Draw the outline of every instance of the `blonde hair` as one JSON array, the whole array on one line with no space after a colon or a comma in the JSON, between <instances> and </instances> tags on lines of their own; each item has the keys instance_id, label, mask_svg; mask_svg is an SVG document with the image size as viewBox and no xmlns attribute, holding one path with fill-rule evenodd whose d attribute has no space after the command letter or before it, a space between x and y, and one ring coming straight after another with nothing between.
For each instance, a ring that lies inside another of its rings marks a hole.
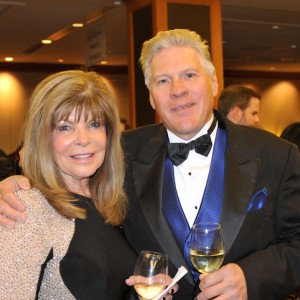
<instances>
[{"instance_id":1,"label":"blonde hair","mask_svg":"<svg viewBox=\"0 0 300 300\"><path fill-rule=\"evenodd\" d=\"M209 48L206 41L202 40L201 36L195 32L187 29L173 29L175 30L162 31L158 32L156 36L149 40L144 42L143 45L139 61L142 68L145 80L145 83L149 90L151 78L150 66L154 56L162 50L173 46L180 47L191 47L195 49L199 54L202 59L201 61L206 69L209 75L212 76L215 70L215 68L212 62L210 57Z\"/></svg>"},{"instance_id":2,"label":"blonde hair","mask_svg":"<svg viewBox=\"0 0 300 300\"><path fill-rule=\"evenodd\" d=\"M89 185L91 197L100 213L108 223L115 225L121 224L125 217L127 209L127 199L122 188L124 179L124 169L123 152L120 142L119 117L114 95L109 85L101 76L94 72L79 70L71 70L56 73L48 77L38 84L32 95L24 132L24 146L23 169L24 173L29 179L34 187L38 188L46 197L49 203L62 215L68 218L85 218L85 211L76 205L76 197L68 191L54 158L52 151L51 137L54 127L58 121L67 119L75 107L78 120L83 112L86 119L90 112L95 119L99 119L106 129L107 141L104 162L89 180Z\"/></svg>"}]
</instances>

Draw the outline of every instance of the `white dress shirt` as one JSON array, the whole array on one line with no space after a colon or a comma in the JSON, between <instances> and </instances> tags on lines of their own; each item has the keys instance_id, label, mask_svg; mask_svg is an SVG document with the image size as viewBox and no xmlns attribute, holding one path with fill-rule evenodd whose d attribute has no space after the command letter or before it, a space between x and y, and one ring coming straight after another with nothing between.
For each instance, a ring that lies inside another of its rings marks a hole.
<instances>
[{"instance_id":1,"label":"white dress shirt","mask_svg":"<svg viewBox=\"0 0 300 300\"><path fill-rule=\"evenodd\" d=\"M212 155L218 126L216 125L211 135L212 145L211 151L207 157L197 153L193 150L190 151L187 159L183 163L178 166L173 165L174 171L175 182L178 195L183 211L191 228L197 215L200 207L204 192L212 159ZM168 130L167 130L170 143L187 143L207 133L207 131L212 123L213 116L205 125L198 134L194 136L191 140L186 141L181 139Z\"/></svg>"}]
</instances>

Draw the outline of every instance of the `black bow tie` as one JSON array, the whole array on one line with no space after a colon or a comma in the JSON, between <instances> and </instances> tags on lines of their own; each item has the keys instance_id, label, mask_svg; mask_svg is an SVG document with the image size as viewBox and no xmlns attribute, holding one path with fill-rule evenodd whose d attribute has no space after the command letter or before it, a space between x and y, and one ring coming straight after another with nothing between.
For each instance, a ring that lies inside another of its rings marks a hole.
<instances>
[{"instance_id":1,"label":"black bow tie","mask_svg":"<svg viewBox=\"0 0 300 300\"><path fill-rule=\"evenodd\" d=\"M188 143L168 143L167 146L167 153L173 164L177 166L179 165L187 159L190 150L194 150L198 153L205 156L208 156L212 146L210 135L214 129L216 124L216 120L215 117L209 129L207 134L203 135L196 139Z\"/></svg>"}]
</instances>

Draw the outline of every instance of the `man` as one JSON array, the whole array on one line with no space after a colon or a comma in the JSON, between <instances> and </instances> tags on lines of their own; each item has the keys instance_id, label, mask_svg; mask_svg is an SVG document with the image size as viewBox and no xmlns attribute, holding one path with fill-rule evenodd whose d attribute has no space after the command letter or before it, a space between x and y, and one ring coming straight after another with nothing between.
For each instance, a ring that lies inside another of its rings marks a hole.
<instances>
[{"instance_id":1,"label":"man","mask_svg":"<svg viewBox=\"0 0 300 300\"><path fill-rule=\"evenodd\" d=\"M253 90L245 86L239 85L231 85L223 89L219 98L218 106L218 110L224 115L231 121L237 124L248 126L256 126L259 122L259 109L261 96Z\"/></svg>"},{"instance_id":2,"label":"man","mask_svg":"<svg viewBox=\"0 0 300 300\"><path fill-rule=\"evenodd\" d=\"M177 268L183 265L191 271L179 281L179 291L172 298L180 300L196 299L200 300L215 299L281 300L300 285L300 158L296 147L281 140L268 132L232 124L213 111L214 98L217 94L218 85L214 67L211 61L206 43L193 31L177 29L158 33L153 39L144 43L140 60L150 95L150 102L164 123L151 125L124 132L123 139L127 167L124 185L131 203L127 218L123 225L127 238L136 251L145 250L161 251L168 254L170 275L174 276ZM190 228L195 222L219 222L223 230L225 246L225 259L221 269L207 275L198 275L192 267L188 255L188 245ZM2 200L5 199L21 210L25 207L14 198L10 190L18 188L15 180L6 180L0 187L1 195L0 212L14 219L25 219L20 212L13 212L11 207ZM204 142L199 144L197 140L186 146L176 142L187 143L201 136ZM23 178L17 182L23 188L28 188L28 182ZM0 215L0 224L14 225L7 219ZM200 287L201 292L195 291L194 287ZM175 152L173 145L180 153Z\"/></svg>"}]
</instances>

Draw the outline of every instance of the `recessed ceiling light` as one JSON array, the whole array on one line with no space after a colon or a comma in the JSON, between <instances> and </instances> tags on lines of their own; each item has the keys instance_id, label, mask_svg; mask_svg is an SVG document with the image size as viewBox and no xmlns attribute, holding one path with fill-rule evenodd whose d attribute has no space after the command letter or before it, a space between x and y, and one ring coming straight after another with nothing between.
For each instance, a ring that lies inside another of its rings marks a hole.
<instances>
[{"instance_id":1,"label":"recessed ceiling light","mask_svg":"<svg viewBox=\"0 0 300 300\"><path fill-rule=\"evenodd\" d=\"M79 28L83 27L85 25L82 23L74 23L73 22L72 27Z\"/></svg>"},{"instance_id":2,"label":"recessed ceiling light","mask_svg":"<svg viewBox=\"0 0 300 300\"><path fill-rule=\"evenodd\" d=\"M278 25L274 25L273 24L272 29L276 30L280 28L279 27Z\"/></svg>"},{"instance_id":3,"label":"recessed ceiling light","mask_svg":"<svg viewBox=\"0 0 300 300\"><path fill-rule=\"evenodd\" d=\"M14 58L12 57L5 57L4 60L8 62L10 62L14 60Z\"/></svg>"},{"instance_id":4,"label":"recessed ceiling light","mask_svg":"<svg viewBox=\"0 0 300 300\"><path fill-rule=\"evenodd\" d=\"M102 65L106 65L107 63L107 61L101 61L100 64Z\"/></svg>"},{"instance_id":5,"label":"recessed ceiling light","mask_svg":"<svg viewBox=\"0 0 300 300\"><path fill-rule=\"evenodd\" d=\"M59 59L57 60L59 63L63 63L65 61L63 59Z\"/></svg>"},{"instance_id":6,"label":"recessed ceiling light","mask_svg":"<svg viewBox=\"0 0 300 300\"><path fill-rule=\"evenodd\" d=\"M297 48L297 45L294 45L294 44L290 46L290 48L295 49Z\"/></svg>"},{"instance_id":7,"label":"recessed ceiling light","mask_svg":"<svg viewBox=\"0 0 300 300\"><path fill-rule=\"evenodd\" d=\"M46 39L41 41L42 43L43 44L51 44L52 42L52 40L51 40Z\"/></svg>"}]
</instances>

